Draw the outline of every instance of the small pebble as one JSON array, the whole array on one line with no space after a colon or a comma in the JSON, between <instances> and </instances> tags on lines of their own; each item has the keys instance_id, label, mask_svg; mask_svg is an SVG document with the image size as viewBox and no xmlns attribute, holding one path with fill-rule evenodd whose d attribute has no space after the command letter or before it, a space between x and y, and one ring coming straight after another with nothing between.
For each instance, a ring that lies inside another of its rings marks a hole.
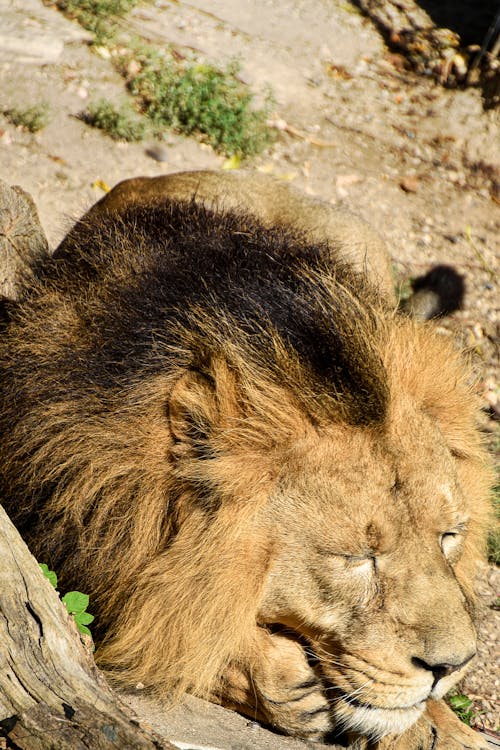
<instances>
[{"instance_id":1,"label":"small pebble","mask_svg":"<svg viewBox=\"0 0 500 750\"><path fill-rule=\"evenodd\" d=\"M148 147L145 151L146 154L155 160L159 162L165 162L169 160L169 154L167 148L166 148L160 144L153 144L152 146Z\"/></svg>"},{"instance_id":2,"label":"small pebble","mask_svg":"<svg viewBox=\"0 0 500 750\"><path fill-rule=\"evenodd\" d=\"M413 176L407 176L400 181L400 188L404 191L408 193L414 193L418 191L419 187L419 181L417 177Z\"/></svg>"}]
</instances>

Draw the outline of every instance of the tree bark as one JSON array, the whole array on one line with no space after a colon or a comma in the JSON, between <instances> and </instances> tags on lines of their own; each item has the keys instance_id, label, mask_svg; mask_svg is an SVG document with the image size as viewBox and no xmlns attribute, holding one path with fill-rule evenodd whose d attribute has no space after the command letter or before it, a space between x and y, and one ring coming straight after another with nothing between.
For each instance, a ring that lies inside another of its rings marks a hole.
<instances>
[{"instance_id":1,"label":"tree bark","mask_svg":"<svg viewBox=\"0 0 500 750\"><path fill-rule=\"evenodd\" d=\"M48 244L38 216L36 207L30 195L18 186L11 187L0 180L0 296L12 300L17 298L23 285L33 274L32 268L48 256Z\"/></svg>"},{"instance_id":2,"label":"tree bark","mask_svg":"<svg viewBox=\"0 0 500 750\"><path fill-rule=\"evenodd\" d=\"M0 739L0 746L17 750L136 750L149 750L174 747L139 726L138 722L129 717L96 668L89 650L84 647L75 625L51 584L44 577L38 565L0 505Z\"/></svg>"}]
</instances>

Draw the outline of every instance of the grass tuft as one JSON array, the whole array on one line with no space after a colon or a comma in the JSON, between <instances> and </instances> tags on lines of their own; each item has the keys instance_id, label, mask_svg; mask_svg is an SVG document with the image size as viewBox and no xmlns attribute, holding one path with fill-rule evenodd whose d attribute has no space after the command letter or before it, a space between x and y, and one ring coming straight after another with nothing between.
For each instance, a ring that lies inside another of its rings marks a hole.
<instances>
[{"instance_id":1,"label":"grass tuft","mask_svg":"<svg viewBox=\"0 0 500 750\"><path fill-rule=\"evenodd\" d=\"M133 74L128 76L127 85L129 90L136 98L142 111L151 119L157 130L168 128L184 135L196 135L213 147L215 151L229 156L236 155L243 157L255 155L271 143L274 135L266 123L271 105L271 95L266 94L262 108L255 107L251 90L238 77L239 65L233 61L223 69L204 63L182 61L178 62L153 48L142 46L132 52L135 65ZM123 61L125 73L133 67Z\"/></svg>"},{"instance_id":2,"label":"grass tuft","mask_svg":"<svg viewBox=\"0 0 500 750\"><path fill-rule=\"evenodd\" d=\"M78 116L88 125L103 131L115 140L123 140L133 142L141 141L146 134L147 130L146 122L138 116L128 104L124 104L120 108L116 108L113 104L103 99L90 104L87 109Z\"/></svg>"},{"instance_id":3,"label":"grass tuft","mask_svg":"<svg viewBox=\"0 0 500 750\"><path fill-rule=\"evenodd\" d=\"M45 103L41 103L25 108L12 108L3 111L4 116L14 125L30 132L34 133L39 131L46 127L50 120L49 106Z\"/></svg>"},{"instance_id":4,"label":"grass tuft","mask_svg":"<svg viewBox=\"0 0 500 750\"><path fill-rule=\"evenodd\" d=\"M116 29L116 21L127 13L137 4L137 0L56 0L56 7L70 18L76 20L80 25L94 34L96 43L100 43L113 37Z\"/></svg>"}]
</instances>

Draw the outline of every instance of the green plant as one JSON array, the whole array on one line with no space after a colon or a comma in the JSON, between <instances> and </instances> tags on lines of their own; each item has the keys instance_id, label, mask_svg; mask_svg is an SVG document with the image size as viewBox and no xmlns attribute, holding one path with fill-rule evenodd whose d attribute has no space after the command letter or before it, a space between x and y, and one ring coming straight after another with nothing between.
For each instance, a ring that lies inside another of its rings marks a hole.
<instances>
[{"instance_id":1,"label":"green plant","mask_svg":"<svg viewBox=\"0 0 500 750\"><path fill-rule=\"evenodd\" d=\"M91 637L91 632L87 626L94 621L94 616L86 611L89 604L89 596L77 591L72 591L65 594L61 600L64 604L69 614L73 616L78 629L81 633ZM44 575L57 591L57 576L55 572L49 569L45 563L38 564Z\"/></svg>"},{"instance_id":2,"label":"green plant","mask_svg":"<svg viewBox=\"0 0 500 750\"><path fill-rule=\"evenodd\" d=\"M116 21L127 13L137 4L137 0L56 0L56 6L69 17L75 20L96 36L96 42L101 42L112 37L116 29Z\"/></svg>"},{"instance_id":3,"label":"green plant","mask_svg":"<svg viewBox=\"0 0 500 750\"><path fill-rule=\"evenodd\" d=\"M57 589L57 576L55 572L49 569L45 563L39 564L39 565L44 575L49 581L54 588Z\"/></svg>"},{"instance_id":4,"label":"green plant","mask_svg":"<svg viewBox=\"0 0 500 750\"><path fill-rule=\"evenodd\" d=\"M266 123L271 105L271 97L268 92L261 108L254 107L252 91L238 78L239 65L233 61L225 68L218 68L210 64L183 61L179 62L150 47L142 46L132 50L131 54L139 70L128 77L127 85L130 91L137 99L142 110L153 122L157 129L170 128L184 135L197 134L217 151L227 155L249 156L260 152L272 141L273 133ZM121 60L122 73L131 67Z\"/></svg>"},{"instance_id":5,"label":"green plant","mask_svg":"<svg viewBox=\"0 0 500 750\"><path fill-rule=\"evenodd\" d=\"M46 127L50 119L49 109L47 103L39 103L26 108L13 108L4 110L3 114L12 124L34 133Z\"/></svg>"},{"instance_id":6,"label":"green plant","mask_svg":"<svg viewBox=\"0 0 500 750\"><path fill-rule=\"evenodd\" d=\"M261 152L274 138L274 131L266 125L272 98L267 92L262 107L255 107L251 90L238 78L238 65L234 62L223 68L193 61L178 61L148 45L137 45L129 52L125 53L126 60L133 58L139 66L139 71L130 76L126 65L122 65L122 73L127 76L127 86L137 99L143 113L149 117L160 132L166 127L186 135L198 135L218 152L231 156L250 156ZM94 43L106 45L115 33L118 20L136 5L137 0L56 0L57 7L94 34ZM107 132L115 139L140 140L144 135L142 125L124 110L116 111L108 102L100 102L97 110L89 108L82 117L86 122Z\"/></svg>"},{"instance_id":7,"label":"green plant","mask_svg":"<svg viewBox=\"0 0 500 750\"><path fill-rule=\"evenodd\" d=\"M404 278L397 282L395 289L397 298L400 304L406 301L412 296L412 278ZM393 273L395 277L397 275L397 271L393 265Z\"/></svg>"},{"instance_id":8,"label":"green plant","mask_svg":"<svg viewBox=\"0 0 500 750\"><path fill-rule=\"evenodd\" d=\"M87 612L86 610L89 604L89 596L77 591L72 591L67 593L62 597L62 601L70 615L73 615L74 619L79 631L84 634L91 636L91 632L87 626L94 620L94 616Z\"/></svg>"},{"instance_id":9,"label":"green plant","mask_svg":"<svg viewBox=\"0 0 500 750\"><path fill-rule=\"evenodd\" d=\"M449 704L460 720L469 726L471 726L471 722L476 718L480 716L483 712L474 710L473 705L473 701L467 696L461 693L457 693L448 697Z\"/></svg>"},{"instance_id":10,"label":"green plant","mask_svg":"<svg viewBox=\"0 0 500 750\"><path fill-rule=\"evenodd\" d=\"M112 138L116 140L139 141L144 138L146 131L146 124L132 109L129 105L125 104L118 108L105 100L101 100L90 104L87 110L80 114L80 119L92 126L105 132Z\"/></svg>"}]
</instances>

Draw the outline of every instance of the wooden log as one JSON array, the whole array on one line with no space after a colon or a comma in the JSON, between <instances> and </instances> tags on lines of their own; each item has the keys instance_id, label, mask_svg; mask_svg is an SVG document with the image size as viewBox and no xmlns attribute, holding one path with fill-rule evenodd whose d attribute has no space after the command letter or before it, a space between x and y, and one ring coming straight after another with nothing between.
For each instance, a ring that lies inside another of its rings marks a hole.
<instances>
[{"instance_id":1,"label":"wooden log","mask_svg":"<svg viewBox=\"0 0 500 750\"><path fill-rule=\"evenodd\" d=\"M469 46L463 43L458 33L450 29L437 26L431 17L420 5L417 0L354 0L364 13L372 20L382 33L389 46L403 53L413 69L420 73L431 75L443 84L449 86L470 84L482 86L487 106L494 106L498 101L498 59L500 40L500 10L495 17L481 47L481 39Z\"/></svg>"},{"instance_id":2,"label":"wooden log","mask_svg":"<svg viewBox=\"0 0 500 750\"><path fill-rule=\"evenodd\" d=\"M33 275L33 267L48 256L48 244L33 200L30 195L18 186L11 187L4 182L0 181L0 296L12 300L17 299L23 286Z\"/></svg>"},{"instance_id":3,"label":"wooden log","mask_svg":"<svg viewBox=\"0 0 500 750\"><path fill-rule=\"evenodd\" d=\"M362 10L377 26L391 46L404 52L412 67L421 73L431 73L445 82L455 72L451 66L451 61L455 58L459 64L458 50L460 43L460 37L449 29L437 28L429 14L414 0L355 0ZM464 78L468 70L464 66L460 73Z\"/></svg>"},{"instance_id":4,"label":"wooden log","mask_svg":"<svg viewBox=\"0 0 500 750\"><path fill-rule=\"evenodd\" d=\"M44 577L38 565L4 511L0 506L0 739L0 746L22 750L147 750L174 749L172 745L147 731L128 715L95 666L89 649L84 646L73 622L52 586Z\"/></svg>"}]
</instances>

